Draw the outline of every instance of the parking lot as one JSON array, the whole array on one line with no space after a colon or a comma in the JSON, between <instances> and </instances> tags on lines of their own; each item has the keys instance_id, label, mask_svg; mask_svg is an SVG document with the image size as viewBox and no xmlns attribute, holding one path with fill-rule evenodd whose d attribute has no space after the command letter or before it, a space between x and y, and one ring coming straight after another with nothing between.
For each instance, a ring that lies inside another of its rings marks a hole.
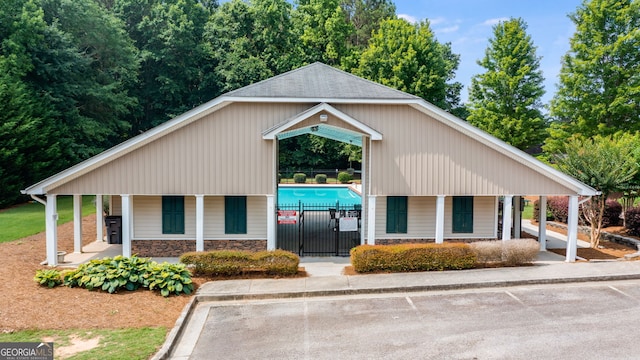
<instances>
[{"instance_id":1,"label":"parking lot","mask_svg":"<svg viewBox=\"0 0 640 360\"><path fill-rule=\"evenodd\" d=\"M640 281L628 281L529 286L420 293L406 293L248 301L206 302L198 305L173 355L175 359L456 359L548 359L552 358L609 359L627 359L638 358L636 335L640 317Z\"/></svg>"}]
</instances>

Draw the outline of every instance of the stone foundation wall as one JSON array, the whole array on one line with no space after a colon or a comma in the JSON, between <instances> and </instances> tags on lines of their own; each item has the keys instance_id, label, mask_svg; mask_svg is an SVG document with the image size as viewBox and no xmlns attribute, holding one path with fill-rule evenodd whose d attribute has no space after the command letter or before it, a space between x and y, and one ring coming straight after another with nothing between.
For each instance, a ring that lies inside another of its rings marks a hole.
<instances>
[{"instance_id":1,"label":"stone foundation wall","mask_svg":"<svg viewBox=\"0 0 640 360\"><path fill-rule=\"evenodd\" d=\"M132 253L142 257L178 257L187 252L196 251L196 244L195 240L132 240ZM267 240L204 240L204 251L217 250L237 250L260 251L267 249Z\"/></svg>"},{"instance_id":2,"label":"stone foundation wall","mask_svg":"<svg viewBox=\"0 0 640 360\"><path fill-rule=\"evenodd\" d=\"M262 251L267 250L267 240L204 240L204 251L219 250L235 250L258 251Z\"/></svg>"},{"instance_id":3,"label":"stone foundation wall","mask_svg":"<svg viewBox=\"0 0 640 360\"><path fill-rule=\"evenodd\" d=\"M178 257L187 252L195 251L196 247L195 240L133 240L131 245L132 249L132 254L136 254L141 257Z\"/></svg>"}]
</instances>

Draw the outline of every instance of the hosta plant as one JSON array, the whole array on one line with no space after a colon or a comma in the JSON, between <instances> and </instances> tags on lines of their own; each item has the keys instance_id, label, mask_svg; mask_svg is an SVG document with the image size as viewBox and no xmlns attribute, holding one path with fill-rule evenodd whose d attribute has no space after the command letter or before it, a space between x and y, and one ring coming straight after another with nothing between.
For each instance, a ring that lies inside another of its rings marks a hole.
<instances>
[{"instance_id":1,"label":"hosta plant","mask_svg":"<svg viewBox=\"0 0 640 360\"><path fill-rule=\"evenodd\" d=\"M42 270L37 270L33 280L37 282L43 286L47 286L48 288L52 288L56 286L61 285L63 282L61 274L58 270L52 269L40 269Z\"/></svg>"}]
</instances>

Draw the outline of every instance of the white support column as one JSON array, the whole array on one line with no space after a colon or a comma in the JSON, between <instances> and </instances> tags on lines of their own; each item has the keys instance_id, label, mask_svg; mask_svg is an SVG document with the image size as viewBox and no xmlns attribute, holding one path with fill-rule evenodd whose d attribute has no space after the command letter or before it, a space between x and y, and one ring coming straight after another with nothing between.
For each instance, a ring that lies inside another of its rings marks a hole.
<instances>
[{"instance_id":1,"label":"white support column","mask_svg":"<svg viewBox=\"0 0 640 360\"><path fill-rule=\"evenodd\" d=\"M96 241L104 241L104 229L105 225L104 221L103 198L102 194L97 194L95 199L96 209Z\"/></svg>"},{"instance_id":2,"label":"white support column","mask_svg":"<svg viewBox=\"0 0 640 360\"><path fill-rule=\"evenodd\" d=\"M276 244L276 216L275 195L267 195L267 250L275 250L277 245Z\"/></svg>"},{"instance_id":3,"label":"white support column","mask_svg":"<svg viewBox=\"0 0 640 360\"><path fill-rule=\"evenodd\" d=\"M195 195L196 199L196 251L200 252L204 251L204 195Z\"/></svg>"},{"instance_id":4,"label":"white support column","mask_svg":"<svg viewBox=\"0 0 640 360\"><path fill-rule=\"evenodd\" d=\"M82 253L82 195L73 195L73 212L74 234L74 253Z\"/></svg>"},{"instance_id":5,"label":"white support column","mask_svg":"<svg viewBox=\"0 0 640 360\"><path fill-rule=\"evenodd\" d=\"M538 236L540 251L546 251L546 220L547 196L540 196L539 201L539 223Z\"/></svg>"},{"instance_id":6,"label":"white support column","mask_svg":"<svg viewBox=\"0 0 640 360\"><path fill-rule=\"evenodd\" d=\"M132 214L131 199L130 195L121 195L122 217L122 255L125 257L131 257L131 244Z\"/></svg>"},{"instance_id":7,"label":"white support column","mask_svg":"<svg viewBox=\"0 0 640 360\"><path fill-rule=\"evenodd\" d=\"M442 244L444 239L444 224L445 202L445 195L438 195L436 203L436 216L435 239L436 244Z\"/></svg>"},{"instance_id":8,"label":"white support column","mask_svg":"<svg viewBox=\"0 0 640 360\"><path fill-rule=\"evenodd\" d=\"M513 200L514 216L513 224L514 232L514 237L517 238L521 238L522 207L521 206L522 197L520 196L515 196Z\"/></svg>"},{"instance_id":9,"label":"white support column","mask_svg":"<svg viewBox=\"0 0 640 360\"><path fill-rule=\"evenodd\" d=\"M58 266L57 257L57 222L58 218L57 209L57 200L56 195L47 195L45 210L46 238L46 246L47 264L50 266Z\"/></svg>"},{"instance_id":10,"label":"white support column","mask_svg":"<svg viewBox=\"0 0 640 360\"><path fill-rule=\"evenodd\" d=\"M578 216L578 196L569 196L568 215L568 230L567 239L566 258L566 262L575 262L577 253L577 238Z\"/></svg>"},{"instance_id":11,"label":"white support column","mask_svg":"<svg viewBox=\"0 0 640 360\"><path fill-rule=\"evenodd\" d=\"M502 237L502 241L506 241L511 239L512 215L512 211L513 195L504 196L503 207L503 218Z\"/></svg>"},{"instance_id":12,"label":"white support column","mask_svg":"<svg viewBox=\"0 0 640 360\"><path fill-rule=\"evenodd\" d=\"M361 212L359 221L361 225L360 232L360 245L366 244L366 231L365 224L367 224L368 218L367 212L365 206L368 206L365 196L369 194L368 189L368 173L367 167L369 156L369 151L371 142L370 138L366 136L362 136L361 161L362 166L360 195L361 199Z\"/></svg>"},{"instance_id":13,"label":"white support column","mask_svg":"<svg viewBox=\"0 0 640 360\"><path fill-rule=\"evenodd\" d=\"M367 244L371 245L375 245L376 223L375 224L376 202L376 196L368 195L368 214L367 218L368 218L367 240Z\"/></svg>"}]
</instances>

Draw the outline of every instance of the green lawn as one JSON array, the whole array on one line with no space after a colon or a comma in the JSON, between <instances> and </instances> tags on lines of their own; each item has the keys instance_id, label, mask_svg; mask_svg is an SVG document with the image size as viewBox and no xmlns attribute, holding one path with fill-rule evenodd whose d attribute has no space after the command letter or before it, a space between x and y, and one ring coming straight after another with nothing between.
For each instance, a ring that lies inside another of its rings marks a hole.
<instances>
[{"instance_id":1,"label":"green lawn","mask_svg":"<svg viewBox=\"0 0 640 360\"><path fill-rule=\"evenodd\" d=\"M526 202L526 204L523 210L522 215L522 219L532 219L533 217L533 203L531 200L530 202Z\"/></svg>"},{"instance_id":2,"label":"green lawn","mask_svg":"<svg viewBox=\"0 0 640 360\"><path fill-rule=\"evenodd\" d=\"M22 331L5 334L0 333L0 342L41 342L45 338L53 339L54 345L54 351L62 347L71 345L71 338L77 338L82 340L99 339L98 344L95 348L80 352L68 358L70 360L82 360L99 359L108 360L131 359L148 359L164 344L167 329L162 327L154 328L112 329L70 330L44 330Z\"/></svg>"},{"instance_id":3,"label":"green lawn","mask_svg":"<svg viewBox=\"0 0 640 360\"><path fill-rule=\"evenodd\" d=\"M16 240L31 235L39 233L45 230L45 212L44 205L34 201L29 203L1 211L0 212L0 243ZM58 196L57 203L59 219L58 224L62 224L73 220L73 201L72 196ZM94 196L83 196L83 216L95 213Z\"/></svg>"}]
</instances>

